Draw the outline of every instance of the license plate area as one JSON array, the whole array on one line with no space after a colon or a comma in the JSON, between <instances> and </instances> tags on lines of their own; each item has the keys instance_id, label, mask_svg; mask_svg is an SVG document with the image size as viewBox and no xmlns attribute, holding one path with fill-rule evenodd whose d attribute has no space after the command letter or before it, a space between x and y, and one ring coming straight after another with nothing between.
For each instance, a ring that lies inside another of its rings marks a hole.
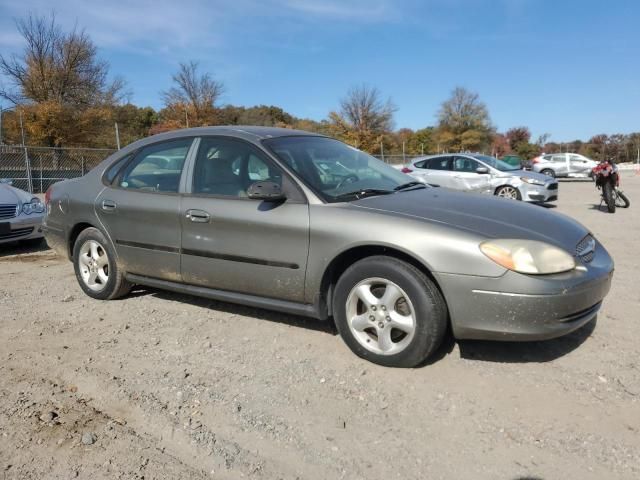
<instances>
[{"instance_id":1,"label":"license plate area","mask_svg":"<svg viewBox=\"0 0 640 480\"><path fill-rule=\"evenodd\" d=\"M11 224L8 222L0 222L0 236L6 235L10 234L11 230Z\"/></svg>"}]
</instances>

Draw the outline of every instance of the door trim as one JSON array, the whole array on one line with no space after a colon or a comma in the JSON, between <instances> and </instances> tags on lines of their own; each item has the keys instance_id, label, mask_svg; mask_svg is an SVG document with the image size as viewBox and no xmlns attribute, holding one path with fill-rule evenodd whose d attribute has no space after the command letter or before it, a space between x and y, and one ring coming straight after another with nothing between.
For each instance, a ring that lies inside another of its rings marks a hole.
<instances>
[{"instance_id":1,"label":"door trim","mask_svg":"<svg viewBox=\"0 0 640 480\"><path fill-rule=\"evenodd\" d=\"M195 256L244 263L248 263L252 264L286 268L296 270L300 268L299 264L294 263L275 261L253 257L217 253L208 251L193 249L186 249L182 248L181 253L185 255Z\"/></svg>"},{"instance_id":2,"label":"door trim","mask_svg":"<svg viewBox=\"0 0 640 480\"><path fill-rule=\"evenodd\" d=\"M125 273L126 279L133 283L166 290L208 298L215 300L228 302L253 307L266 309L323 320L326 320L327 315L321 312L317 305L305 304L235 292L227 291L157 279L139 275Z\"/></svg>"}]
</instances>

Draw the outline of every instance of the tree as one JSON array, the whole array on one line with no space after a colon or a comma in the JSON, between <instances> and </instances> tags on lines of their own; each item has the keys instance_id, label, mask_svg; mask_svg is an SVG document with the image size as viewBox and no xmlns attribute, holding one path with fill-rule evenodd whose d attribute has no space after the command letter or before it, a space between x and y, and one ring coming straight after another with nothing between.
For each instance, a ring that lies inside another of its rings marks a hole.
<instances>
[{"instance_id":1,"label":"tree","mask_svg":"<svg viewBox=\"0 0 640 480\"><path fill-rule=\"evenodd\" d=\"M21 54L8 57L0 54L0 71L8 80L10 86L0 90L0 97L17 104L24 115L25 130L30 143L57 146L70 143L82 145L90 143L102 122L110 116L109 110L122 98L124 82L117 78L111 82L107 81L109 67L107 63L98 59L96 47L84 31L75 29L65 34L57 24L53 15L48 19L31 15L16 22L18 31L26 43ZM8 138L18 138L18 122L7 122Z\"/></svg>"},{"instance_id":2,"label":"tree","mask_svg":"<svg viewBox=\"0 0 640 480\"><path fill-rule=\"evenodd\" d=\"M372 152L379 149L379 144L385 134L390 133L393 127L393 118L396 108L390 99L384 101L381 94L377 88L363 84L349 89L345 97L340 100L340 108L338 112L332 111L329 115L330 133L346 142L366 151Z\"/></svg>"},{"instance_id":3,"label":"tree","mask_svg":"<svg viewBox=\"0 0 640 480\"><path fill-rule=\"evenodd\" d=\"M224 86L222 82L213 79L209 73L198 74L198 62L191 61L187 63L181 63L178 72L173 75L172 79L175 85L168 90L162 93L165 106L162 116L165 121L184 122L184 126L191 126L214 125L218 123L216 103L224 92Z\"/></svg>"},{"instance_id":4,"label":"tree","mask_svg":"<svg viewBox=\"0 0 640 480\"><path fill-rule=\"evenodd\" d=\"M478 94L461 87L456 87L449 98L442 105L438 113L438 127L437 138L439 143L446 148L454 151L477 150L490 147L493 129L487 107L480 99Z\"/></svg>"},{"instance_id":5,"label":"tree","mask_svg":"<svg viewBox=\"0 0 640 480\"><path fill-rule=\"evenodd\" d=\"M517 150L519 145L520 144L530 142L531 134L528 128L524 126L520 127L513 127L506 131L505 136L512 150Z\"/></svg>"},{"instance_id":6,"label":"tree","mask_svg":"<svg viewBox=\"0 0 640 480\"><path fill-rule=\"evenodd\" d=\"M97 49L84 30L74 30L65 34L56 23L54 14L48 21L45 17L30 16L17 22L17 29L27 44L21 54L8 57L0 55L0 71L9 81L13 89L0 89L0 96L15 104L27 102L32 103L52 102L76 107L112 104L119 100L125 83L118 77L111 82L107 81L109 67L107 63L97 58Z\"/></svg>"}]
</instances>

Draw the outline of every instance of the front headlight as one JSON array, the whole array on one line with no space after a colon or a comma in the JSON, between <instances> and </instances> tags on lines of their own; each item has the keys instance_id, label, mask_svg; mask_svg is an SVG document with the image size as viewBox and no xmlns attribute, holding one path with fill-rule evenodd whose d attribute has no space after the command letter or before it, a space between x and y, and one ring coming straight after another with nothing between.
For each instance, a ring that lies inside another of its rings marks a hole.
<instances>
[{"instance_id":1,"label":"front headlight","mask_svg":"<svg viewBox=\"0 0 640 480\"><path fill-rule=\"evenodd\" d=\"M22 207L22 212L28 215L34 213L40 213L44 212L44 205L39 199L34 197L29 203L24 203Z\"/></svg>"},{"instance_id":2,"label":"front headlight","mask_svg":"<svg viewBox=\"0 0 640 480\"><path fill-rule=\"evenodd\" d=\"M576 265L572 256L566 251L543 242L529 240L509 239L485 241L480 246L480 250L491 260L507 269L526 274L550 274L564 272L574 269Z\"/></svg>"},{"instance_id":3,"label":"front headlight","mask_svg":"<svg viewBox=\"0 0 640 480\"><path fill-rule=\"evenodd\" d=\"M525 177L520 177L520 180L524 182L530 184L539 185L543 185L546 183L537 179Z\"/></svg>"}]
</instances>

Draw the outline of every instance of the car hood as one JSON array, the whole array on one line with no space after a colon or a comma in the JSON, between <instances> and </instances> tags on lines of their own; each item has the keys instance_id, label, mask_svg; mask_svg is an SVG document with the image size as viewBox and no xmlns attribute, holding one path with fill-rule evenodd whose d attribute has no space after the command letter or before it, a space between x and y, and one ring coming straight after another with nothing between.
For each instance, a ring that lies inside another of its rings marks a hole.
<instances>
[{"instance_id":1,"label":"car hood","mask_svg":"<svg viewBox=\"0 0 640 480\"><path fill-rule=\"evenodd\" d=\"M27 202L31 199L31 195L21 190L6 184L0 184L0 204L4 204L23 203Z\"/></svg>"},{"instance_id":2,"label":"car hood","mask_svg":"<svg viewBox=\"0 0 640 480\"><path fill-rule=\"evenodd\" d=\"M434 222L473 232L485 238L519 238L543 241L563 248L572 253L578 243L589 233L587 229L576 221L564 215L548 210L544 207L517 201L477 194L456 192L438 188L428 188L360 199L352 203L355 207L372 209L422 219L428 222Z\"/></svg>"},{"instance_id":3,"label":"car hood","mask_svg":"<svg viewBox=\"0 0 640 480\"><path fill-rule=\"evenodd\" d=\"M524 170L513 170L515 171L501 172L496 176L501 177L508 177L512 176L521 177L538 180L544 183L551 182L555 182L555 180L546 175L540 173Z\"/></svg>"}]
</instances>

